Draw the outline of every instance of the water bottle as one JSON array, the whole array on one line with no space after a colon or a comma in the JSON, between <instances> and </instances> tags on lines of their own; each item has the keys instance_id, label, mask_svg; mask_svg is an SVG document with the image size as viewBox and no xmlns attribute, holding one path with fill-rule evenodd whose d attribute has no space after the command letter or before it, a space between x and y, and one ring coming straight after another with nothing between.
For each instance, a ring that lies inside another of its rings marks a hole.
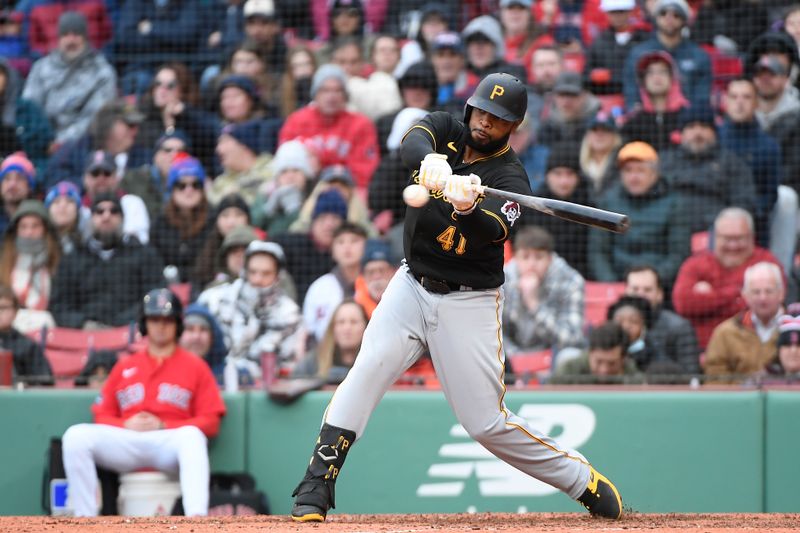
<instances>
[{"instance_id":1,"label":"water bottle","mask_svg":"<svg viewBox=\"0 0 800 533\"><path fill-rule=\"evenodd\" d=\"M235 363L232 358L227 357L223 373L224 392L238 392L239 382L238 370Z\"/></svg>"}]
</instances>

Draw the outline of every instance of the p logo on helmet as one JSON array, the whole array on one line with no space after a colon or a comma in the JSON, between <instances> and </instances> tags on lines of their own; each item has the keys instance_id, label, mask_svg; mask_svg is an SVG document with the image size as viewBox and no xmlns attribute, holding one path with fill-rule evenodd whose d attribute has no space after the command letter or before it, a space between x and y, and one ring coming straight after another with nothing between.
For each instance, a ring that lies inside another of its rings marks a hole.
<instances>
[{"instance_id":1,"label":"p logo on helmet","mask_svg":"<svg viewBox=\"0 0 800 533\"><path fill-rule=\"evenodd\" d=\"M490 100L493 100L495 96L502 96L505 92L505 90L503 86L495 84L490 94Z\"/></svg>"}]
</instances>

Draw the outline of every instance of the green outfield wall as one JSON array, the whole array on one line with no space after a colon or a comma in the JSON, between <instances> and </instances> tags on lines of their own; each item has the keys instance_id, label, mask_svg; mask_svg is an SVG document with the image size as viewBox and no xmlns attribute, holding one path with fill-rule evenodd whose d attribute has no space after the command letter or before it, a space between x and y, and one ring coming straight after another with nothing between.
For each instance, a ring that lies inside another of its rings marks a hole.
<instances>
[{"instance_id":1,"label":"green outfield wall","mask_svg":"<svg viewBox=\"0 0 800 533\"><path fill-rule=\"evenodd\" d=\"M598 469L613 478L631 508L643 512L800 512L796 491L800 470L796 450L800 448L800 392L745 391L717 392L518 391L507 394L507 405L534 425L586 455ZM364 437L355 444L337 486L337 508L347 513L398 513L486 511L580 511L580 507L561 493L512 469L472 442L458 424L440 392L389 392L374 413ZM219 437L211 443L212 470L222 471L248 470L269 497L275 513L289 512L291 492L305 469L330 392L315 392L288 406L273 404L261 392L225 395L228 412ZM41 514L40 493L45 454L50 437L60 435L71 424L90 421L89 408L95 394L89 391L4 391L0 391L0 451L4 475L0 477L0 515Z\"/></svg>"}]
</instances>

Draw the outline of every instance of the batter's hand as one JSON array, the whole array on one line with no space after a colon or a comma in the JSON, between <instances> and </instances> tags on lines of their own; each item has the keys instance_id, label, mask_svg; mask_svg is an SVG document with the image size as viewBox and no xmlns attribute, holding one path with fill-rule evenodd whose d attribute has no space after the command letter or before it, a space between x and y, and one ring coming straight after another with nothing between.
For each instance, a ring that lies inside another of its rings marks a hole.
<instances>
[{"instance_id":1,"label":"batter's hand","mask_svg":"<svg viewBox=\"0 0 800 533\"><path fill-rule=\"evenodd\" d=\"M163 428L163 424L160 418L148 412L142 411L125 420L124 425L125 428L135 431L149 431L158 430Z\"/></svg>"},{"instance_id":2,"label":"batter's hand","mask_svg":"<svg viewBox=\"0 0 800 533\"><path fill-rule=\"evenodd\" d=\"M430 190L442 190L448 177L452 175L452 170L447 160L447 155L436 153L429 153L423 160L420 165L419 174L419 183Z\"/></svg>"},{"instance_id":3,"label":"batter's hand","mask_svg":"<svg viewBox=\"0 0 800 533\"><path fill-rule=\"evenodd\" d=\"M474 209L478 198L480 194L476 188L482 184L480 178L473 173L468 176L451 175L447 179L444 189L444 196L453 206L457 214L465 215L471 213Z\"/></svg>"}]
</instances>

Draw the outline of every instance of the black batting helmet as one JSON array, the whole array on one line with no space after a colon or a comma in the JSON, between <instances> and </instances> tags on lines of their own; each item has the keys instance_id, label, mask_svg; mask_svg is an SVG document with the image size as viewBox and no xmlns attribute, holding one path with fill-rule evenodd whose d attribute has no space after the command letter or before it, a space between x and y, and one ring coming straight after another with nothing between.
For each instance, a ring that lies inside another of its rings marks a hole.
<instances>
[{"instance_id":1,"label":"black batting helmet","mask_svg":"<svg viewBox=\"0 0 800 533\"><path fill-rule=\"evenodd\" d=\"M177 326L176 337L180 337L183 330L183 306L179 298L170 290L166 288L157 288L148 292L143 299L143 303L139 323L139 329L142 335L147 335L146 319L152 317L161 317L174 318Z\"/></svg>"},{"instance_id":2,"label":"black batting helmet","mask_svg":"<svg viewBox=\"0 0 800 533\"><path fill-rule=\"evenodd\" d=\"M494 73L485 77L478 85L473 94L467 101L465 108L464 121L468 124L472 108L477 108L489 113L501 119L512 122L523 121L527 108L527 92L524 84L516 77L506 73Z\"/></svg>"}]
</instances>

